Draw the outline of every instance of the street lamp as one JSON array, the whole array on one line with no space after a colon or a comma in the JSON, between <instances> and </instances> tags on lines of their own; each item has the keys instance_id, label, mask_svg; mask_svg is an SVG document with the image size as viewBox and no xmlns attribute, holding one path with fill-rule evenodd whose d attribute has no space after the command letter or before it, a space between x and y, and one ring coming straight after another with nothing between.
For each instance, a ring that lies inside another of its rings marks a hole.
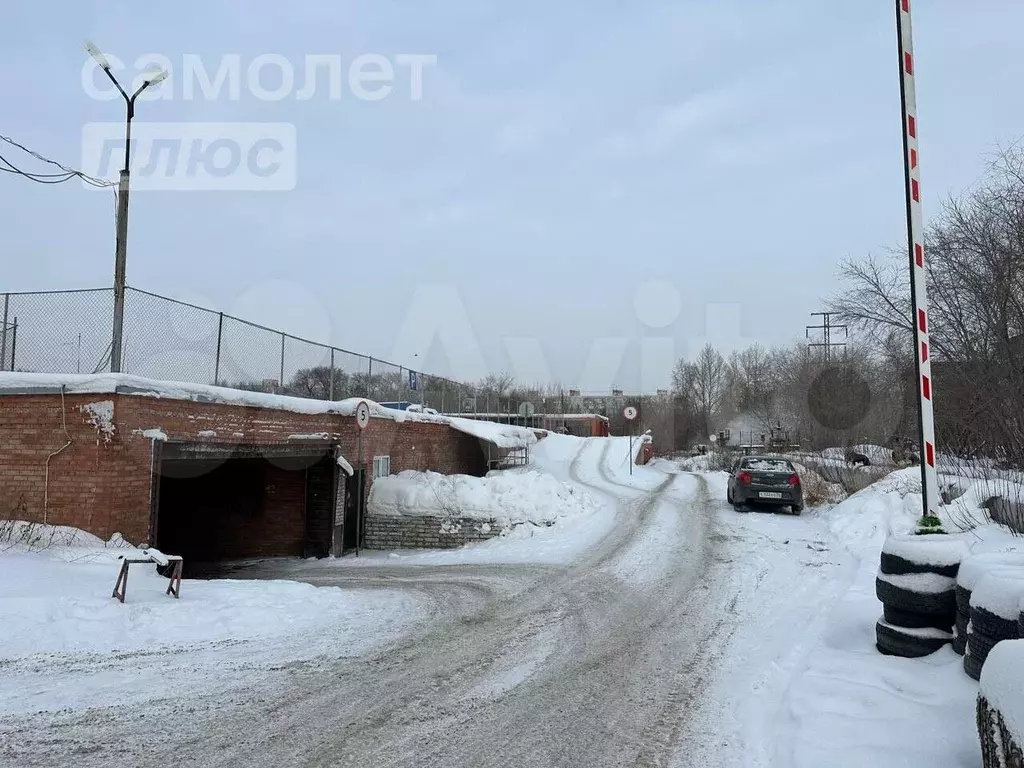
<instances>
[{"instance_id":1,"label":"street lamp","mask_svg":"<svg viewBox=\"0 0 1024 768\"><path fill-rule=\"evenodd\" d=\"M83 46L96 63L102 69L126 101L125 151L123 167L120 172L117 199L114 289L114 312L110 364L110 372L121 373L122 351L122 334L124 310L125 277L129 191L131 126L137 97L148 87L159 84L168 77L167 71L158 69L145 73L145 80L130 97L112 73L110 63L103 53L91 42L86 41Z\"/></svg>"}]
</instances>

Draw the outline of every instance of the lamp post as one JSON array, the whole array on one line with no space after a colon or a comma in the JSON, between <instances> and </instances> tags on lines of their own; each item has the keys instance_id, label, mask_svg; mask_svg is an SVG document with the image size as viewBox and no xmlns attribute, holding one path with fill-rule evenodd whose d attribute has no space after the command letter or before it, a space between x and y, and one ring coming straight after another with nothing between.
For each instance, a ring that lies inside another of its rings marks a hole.
<instances>
[{"instance_id":1,"label":"lamp post","mask_svg":"<svg viewBox=\"0 0 1024 768\"><path fill-rule=\"evenodd\" d=\"M120 172L117 198L114 284L114 306L113 329L111 348L110 369L111 373L120 373L122 360L122 336L124 309L126 256L130 170L131 123L134 116L135 102L137 98L146 88L158 84L167 78L168 74L165 70L157 70L146 74L146 78L138 89L129 96L125 90L112 73L110 63L94 44L86 41L84 45L85 49L97 64L105 73L126 101L125 147L124 164Z\"/></svg>"}]
</instances>

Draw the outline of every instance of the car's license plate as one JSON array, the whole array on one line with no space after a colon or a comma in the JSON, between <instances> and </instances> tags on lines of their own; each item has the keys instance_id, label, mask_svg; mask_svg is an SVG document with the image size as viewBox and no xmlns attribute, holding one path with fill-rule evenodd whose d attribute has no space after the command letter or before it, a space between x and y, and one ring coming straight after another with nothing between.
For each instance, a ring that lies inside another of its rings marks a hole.
<instances>
[{"instance_id":1,"label":"car's license plate","mask_svg":"<svg viewBox=\"0 0 1024 768\"><path fill-rule=\"evenodd\" d=\"M777 499L782 499L782 493L778 492L767 492L763 491L758 493L760 498Z\"/></svg>"}]
</instances>

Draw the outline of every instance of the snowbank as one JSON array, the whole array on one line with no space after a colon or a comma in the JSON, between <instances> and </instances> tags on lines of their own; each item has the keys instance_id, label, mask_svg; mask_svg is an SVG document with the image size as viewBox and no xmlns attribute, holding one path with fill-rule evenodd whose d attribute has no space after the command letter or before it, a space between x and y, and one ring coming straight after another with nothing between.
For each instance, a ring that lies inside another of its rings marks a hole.
<instances>
[{"instance_id":1,"label":"snowbank","mask_svg":"<svg viewBox=\"0 0 1024 768\"><path fill-rule=\"evenodd\" d=\"M991 651L982 670L980 682L980 691L992 707L1001 713L1007 728L1012 734L1019 747L1024 744L1024 676L1024 640L1007 640L997 644Z\"/></svg>"},{"instance_id":2,"label":"snowbank","mask_svg":"<svg viewBox=\"0 0 1024 768\"><path fill-rule=\"evenodd\" d=\"M559 519L589 515L597 508L598 502L591 494L562 482L549 474L532 469L495 471L482 478L463 475L442 475L437 473L407 470L395 475L374 480L368 502L368 513L375 515L434 516L449 516L495 521L503 527L524 523L551 525Z\"/></svg>"},{"instance_id":3,"label":"snowbank","mask_svg":"<svg viewBox=\"0 0 1024 768\"><path fill-rule=\"evenodd\" d=\"M878 554L887 536L913 533L916 529L917 523L921 515L921 504L919 471L915 469L892 472L877 482L858 492L836 506L818 513L817 517L835 537L844 543L855 555L862 556ZM917 494L913 492L913 472L917 472Z\"/></svg>"}]
</instances>

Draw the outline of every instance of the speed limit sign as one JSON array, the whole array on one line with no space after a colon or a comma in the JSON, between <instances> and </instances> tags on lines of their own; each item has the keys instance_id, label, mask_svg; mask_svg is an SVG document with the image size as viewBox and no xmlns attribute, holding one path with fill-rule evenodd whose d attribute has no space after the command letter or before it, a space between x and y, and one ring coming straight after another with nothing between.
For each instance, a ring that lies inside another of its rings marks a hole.
<instances>
[{"instance_id":1,"label":"speed limit sign","mask_svg":"<svg viewBox=\"0 0 1024 768\"><path fill-rule=\"evenodd\" d=\"M360 430L364 429L368 426L370 418L370 409L369 404L365 401L360 401L356 406L355 411L356 423Z\"/></svg>"},{"instance_id":2,"label":"speed limit sign","mask_svg":"<svg viewBox=\"0 0 1024 768\"><path fill-rule=\"evenodd\" d=\"M626 420L632 421L637 417L638 413L637 408L633 406L626 406L623 411L623 415Z\"/></svg>"}]
</instances>

